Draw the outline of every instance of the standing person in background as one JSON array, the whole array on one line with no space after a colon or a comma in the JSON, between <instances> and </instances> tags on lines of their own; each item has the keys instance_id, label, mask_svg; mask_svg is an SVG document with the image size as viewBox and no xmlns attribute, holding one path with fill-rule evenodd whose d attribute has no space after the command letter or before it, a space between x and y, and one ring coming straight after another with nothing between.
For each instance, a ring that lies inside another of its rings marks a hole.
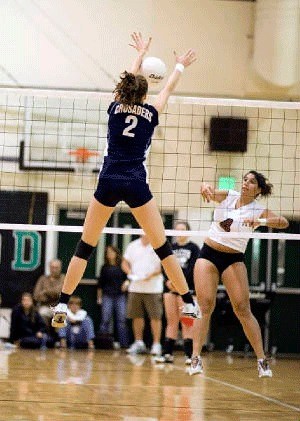
<instances>
[{"instance_id":1,"label":"standing person in background","mask_svg":"<svg viewBox=\"0 0 300 421\"><path fill-rule=\"evenodd\" d=\"M101 269L100 275L98 280L97 299L98 304L102 305L100 331L101 334L109 334L112 320L115 316L115 323L117 330L117 336L121 348L128 348L128 334L126 322L126 293L129 283L126 274L121 267L122 257L119 249L111 245L108 245L105 250L105 262Z\"/></svg>"},{"instance_id":2,"label":"standing person in background","mask_svg":"<svg viewBox=\"0 0 300 421\"><path fill-rule=\"evenodd\" d=\"M197 298L203 314L203 319L194 322L198 327L193 340L193 355L190 370L190 375L201 373L203 369L200 353L207 336L210 318L215 306L217 290L220 277L225 286L235 313L243 327L244 332L256 354L258 362L258 371L259 377L272 377L272 372L264 352L260 326L251 311L250 304L248 279L244 255L249 238L234 238L219 235L225 232L250 232L262 225L272 228L281 229L288 227L288 221L283 217L277 215L256 200L260 197L267 197L272 194L272 186L263 174L250 170L243 178L241 192L230 190L218 190L208 184L204 183L201 188L201 196L208 202L213 201L217 203L214 213L213 221L209 230L209 235L205 240L195 267L195 283Z\"/></svg>"},{"instance_id":3,"label":"standing person in background","mask_svg":"<svg viewBox=\"0 0 300 421\"><path fill-rule=\"evenodd\" d=\"M129 287L127 317L133 320L133 331L135 341L127 351L133 354L146 352L146 346L143 340L143 335L145 323L145 310L150 320L151 329L153 337L153 342L151 350L152 355L161 355L161 343L160 345L162 323L161 320L163 312L162 298L163 284L163 277L161 271L161 264L150 243L148 238L144 235L129 244L124 254L122 267L127 276L130 281Z\"/></svg>"},{"instance_id":4,"label":"standing person in background","mask_svg":"<svg viewBox=\"0 0 300 421\"><path fill-rule=\"evenodd\" d=\"M164 286L164 294L163 294L166 319L167 323L163 350L163 354L155 358L155 362L160 363L173 363L174 359L173 352L176 341L178 337L179 326L181 315L181 309L183 302L180 296L173 287L172 282L166 278ZM199 248L195 243L191 242L187 236L177 236L172 246L173 251L178 260L187 281L191 294L195 294L194 280L193 277L194 266L200 252ZM185 362L187 365L191 363L192 351L193 326L188 326L181 322L182 334L184 344ZM190 226L188 222L184 221L178 221L173 229L183 231L190 230Z\"/></svg>"},{"instance_id":5,"label":"standing person in background","mask_svg":"<svg viewBox=\"0 0 300 421\"><path fill-rule=\"evenodd\" d=\"M65 324L68 300L80 281L86 268L88 260L96 247L100 235L119 201L124 200L129 206L134 217L144 231L161 262L165 272L184 301L183 313L188 316L197 318L199 313L198 305L194 302L183 273L166 237L163 222L156 203L149 188L145 163L150 147L154 129L158 124L158 115L162 112L171 94L174 90L185 68L191 65L196 59L195 52L191 49L181 56L175 54L175 66L165 85L161 90L154 101L153 106L146 103L148 88L148 82L142 75L138 75L143 59L149 48L151 39L145 42L140 33L132 33L132 47L136 49L138 54L132 65L130 73L124 72L114 91L115 97L108 109L109 119L108 118L107 151L99 177L98 185L88 209L84 224L82 237L70 262L58 304L54 309L54 315L52 321L52 327L63 327Z\"/></svg>"},{"instance_id":6,"label":"standing person in background","mask_svg":"<svg viewBox=\"0 0 300 421\"><path fill-rule=\"evenodd\" d=\"M62 264L61 260L57 259L52 259L49 264L49 275L43 275L39 277L35 286L33 294L34 299L37 304L37 308L40 314L45 321L47 326L50 327L53 313L50 306L55 304L57 302L64 280L65 275L62 272Z\"/></svg>"}]
</instances>

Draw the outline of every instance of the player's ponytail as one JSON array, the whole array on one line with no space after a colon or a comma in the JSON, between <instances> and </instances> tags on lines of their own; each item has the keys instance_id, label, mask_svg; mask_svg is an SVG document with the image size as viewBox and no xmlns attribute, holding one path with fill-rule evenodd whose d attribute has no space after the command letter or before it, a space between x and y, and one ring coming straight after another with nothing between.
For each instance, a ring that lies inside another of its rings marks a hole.
<instances>
[{"instance_id":1,"label":"player's ponytail","mask_svg":"<svg viewBox=\"0 0 300 421\"><path fill-rule=\"evenodd\" d=\"M114 92L115 96L115 100L123 104L131 105L141 103L147 93L148 89L148 84L146 79L141 75L135 75L131 73L125 71L121 76L121 80L116 86Z\"/></svg>"}]
</instances>

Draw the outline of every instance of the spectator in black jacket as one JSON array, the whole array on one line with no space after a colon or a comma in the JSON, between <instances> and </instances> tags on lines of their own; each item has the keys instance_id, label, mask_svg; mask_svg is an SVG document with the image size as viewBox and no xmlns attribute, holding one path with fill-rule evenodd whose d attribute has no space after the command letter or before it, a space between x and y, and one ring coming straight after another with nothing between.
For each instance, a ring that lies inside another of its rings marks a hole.
<instances>
[{"instance_id":1,"label":"spectator in black jacket","mask_svg":"<svg viewBox=\"0 0 300 421\"><path fill-rule=\"evenodd\" d=\"M32 294L24 292L21 298L21 303L14 307L11 317L10 340L16 345L22 348L37 349L39 348L44 349L48 346L52 346L53 342L46 332L47 328L43 319L34 306Z\"/></svg>"},{"instance_id":2,"label":"spectator in black jacket","mask_svg":"<svg viewBox=\"0 0 300 421\"><path fill-rule=\"evenodd\" d=\"M115 323L117 330L117 335L121 348L128 348L128 333L126 323L126 293L129 283L125 274L121 268L121 263L122 259L120 251L115 246L110 245L106 247L105 254L105 262L101 269L101 271L98 282L97 297L97 302L102 305L100 331L100 333L105 335L110 333L110 327L113 317L115 317Z\"/></svg>"}]
</instances>

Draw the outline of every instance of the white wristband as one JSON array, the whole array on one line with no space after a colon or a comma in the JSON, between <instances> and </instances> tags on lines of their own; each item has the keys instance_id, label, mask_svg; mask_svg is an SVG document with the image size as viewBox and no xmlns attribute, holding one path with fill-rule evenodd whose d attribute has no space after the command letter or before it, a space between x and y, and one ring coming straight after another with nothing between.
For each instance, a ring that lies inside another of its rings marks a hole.
<instances>
[{"instance_id":1,"label":"white wristband","mask_svg":"<svg viewBox=\"0 0 300 421\"><path fill-rule=\"evenodd\" d=\"M176 63L175 68L177 70L182 73L183 72L185 67L184 66L182 63Z\"/></svg>"},{"instance_id":2,"label":"white wristband","mask_svg":"<svg viewBox=\"0 0 300 421\"><path fill-rule=\"evenodd\" d=\"M267 226L267 218L258 218L257 221L261 226Z\"/></svg>"}]
</instances>

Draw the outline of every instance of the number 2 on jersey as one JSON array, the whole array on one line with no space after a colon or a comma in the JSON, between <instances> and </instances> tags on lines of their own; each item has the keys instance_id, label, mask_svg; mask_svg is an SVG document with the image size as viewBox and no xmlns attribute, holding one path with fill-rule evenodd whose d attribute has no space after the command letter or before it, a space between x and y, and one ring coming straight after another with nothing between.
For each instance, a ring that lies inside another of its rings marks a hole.
<instances>
[{"instance_id":1,"label":"number 2 on jersey","mask_svg":"<svg viewBox=\"0 0 300 421\"><path fill-rule=\"evenodd\" d=\"M138 119L136 116L132 115L128 115L125 120L125 123L129 124L123 131L123 133L121 133L125 136L132 137L136 136L134 135L136 134L131 131L132 130L136 127L138 123Z\"/></svg>"}]
</instances>

